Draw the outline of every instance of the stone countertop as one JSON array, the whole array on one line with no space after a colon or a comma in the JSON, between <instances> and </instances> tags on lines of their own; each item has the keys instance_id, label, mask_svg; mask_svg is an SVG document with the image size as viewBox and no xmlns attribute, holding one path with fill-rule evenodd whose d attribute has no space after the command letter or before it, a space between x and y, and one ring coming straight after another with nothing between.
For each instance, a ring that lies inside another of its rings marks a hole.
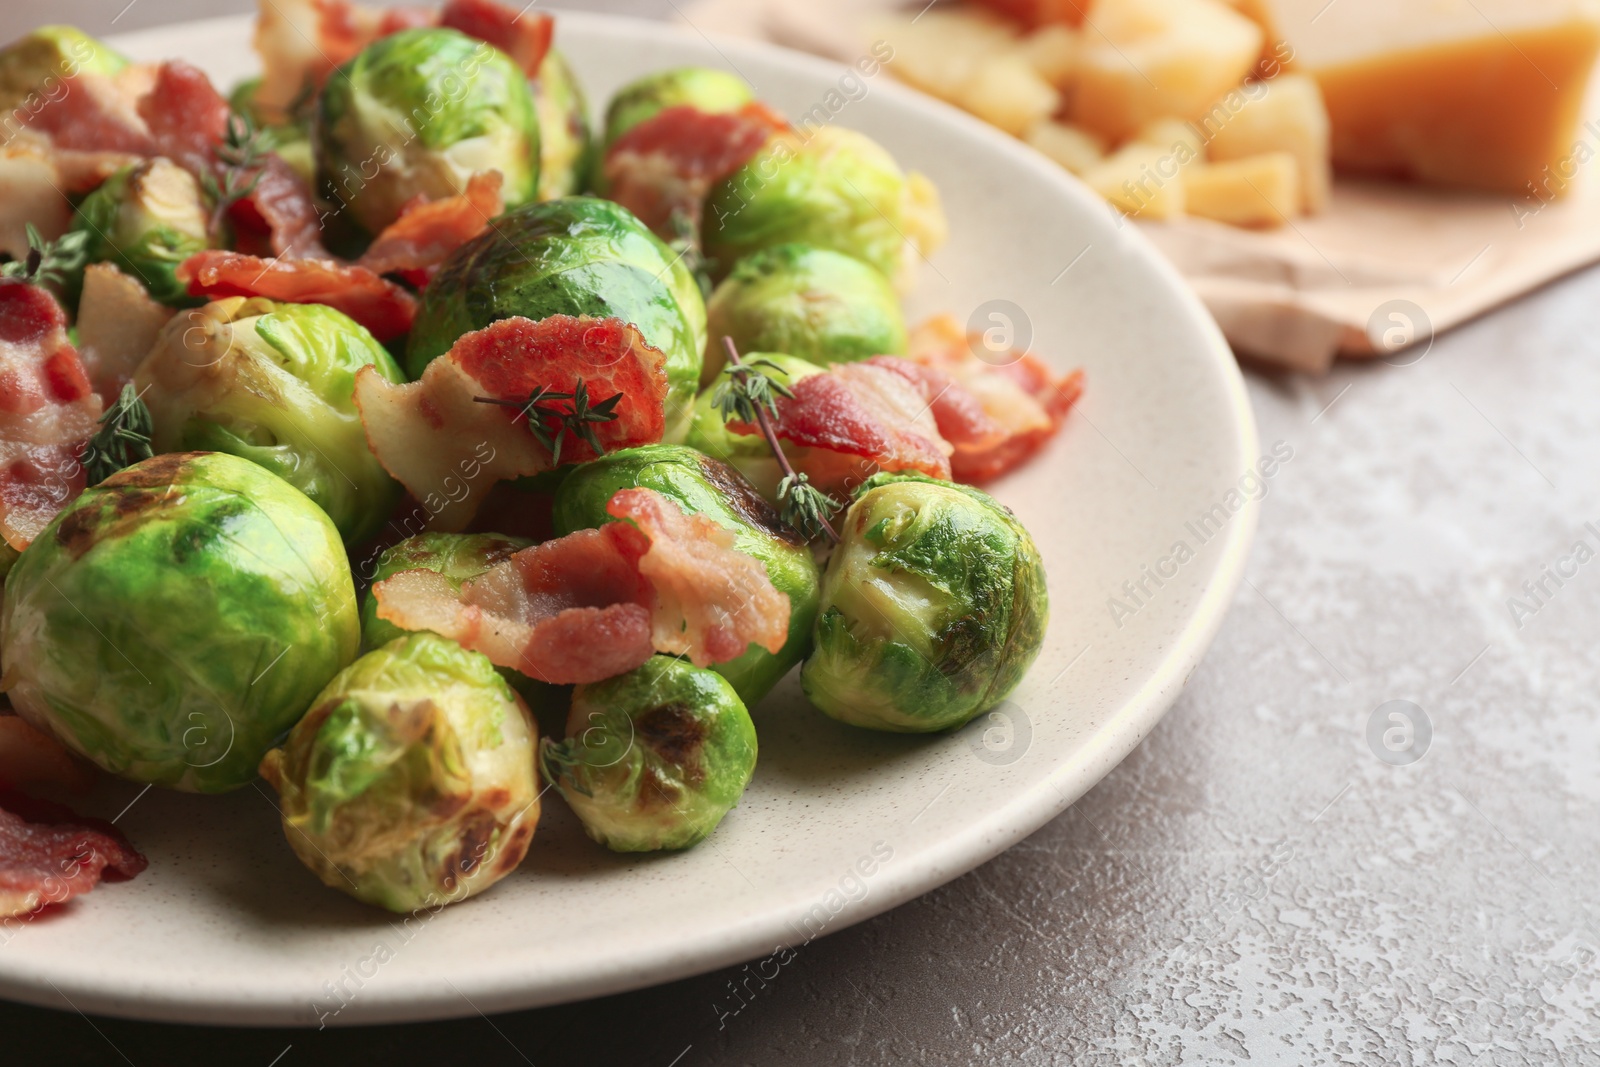
<instances>
[{"instance_id":1,"label":"stone countertop","mask_svg":"<svg viewBox=\"0 0 1600 1067\"><path fill-rule=\"evenodd\" d=\"M1249 374L1263 444L1286 441L1295 455L1271 483L1247 580L1210 654L1163 723L1125 762L1067 812L991 863L905 906L806 946L769 982L736 968L620 996L485 1019L341 1031L224 1030L150 1025L0 1004L5 1043L51 1063L299 1065L380 1062L811 1066L858 1064L1600 1064L1600 654L1600 335L1600 271L1588 271L1441 338L1415 363L1341 367L1325 381ZM0 11L0 39L47 17L101 33L250 8L249 0L137 0L110 26L124 0L59 0L48 9L12 3ZM670 16L672 0L614 0L598 9Z\"/></svg>"}]
</instances>

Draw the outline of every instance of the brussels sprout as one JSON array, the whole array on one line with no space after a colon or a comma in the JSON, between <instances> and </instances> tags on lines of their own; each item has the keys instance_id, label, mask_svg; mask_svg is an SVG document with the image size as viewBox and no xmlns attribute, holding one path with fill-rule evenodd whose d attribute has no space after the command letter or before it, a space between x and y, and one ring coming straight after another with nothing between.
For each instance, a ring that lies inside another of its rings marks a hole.
<instances>
[{"instance_id":1,"label":"brussels sprout","mask_svg":"<svg viewBox=\"0 0 1600 1067\"><path fill-rule=\"evenodd\" d=\"M822 608L815 625L815 649L802 670L802 686L813 704L833 718L862 727L895 732L931 732L959 726L997 704L1013 690L1040 650L1048 616L1046 580L1039 554L1027 532L1009 512L979 490L917 475L877 474L863 484L839 528L843 541L834 551L823 579Z\"/></svg>"},{"instance_id":2,"label":"brussels sprout","mask_svg":"<svg viewBox=\"0 0 1600 1067\"><path fill-rule=\"evenodd\" d=\"M540 815L534 762L537 733L524 706L484 656L429 632L405 636L361 657L329 682L283 744L264 757L260 772L279 792L285 836L295 853L324 883L368 903L401 913L458 901L486 889L516 868L524 856Z\"/></svg>"},{"instance_id":3,"label":"brussels sprout","mask_svg":"<svg viewBox=\"0 0 1600 1067\"><path fill-rule=\"evenodd\" d=\"M760 251L736 264L731 274L717 287L707 305L709 341L701 380L709 382L723 366L721 338L731 336L740 352L779 352L822 364L854 361L882 354L905 354L908 333L899 300L889 280L874 267L843 253L797 244L784 244Z\"/></svg>"},{"instance_id":4,"label":"brussels sprout","mask_svg":"<svg viewBox=\"0 0 1600 1067\"><path fill-rule=\"evenodd\" d=\"M745 706L724 677L681 660L657 655L627 675L576 687L568 718L566 740L541 742L541 761L546 780L564 795L592 839L620 853L687 848L706 838L742 795L752 776L757 758L757 735Z\"/></svg>"},{"instance_id":5,"label":"brussels sprout","mask_svg":"<svg viewBox=\"0 0 1600 1067\"><path fill-rule=\"evenodd\" d=\"M134 378L151 411L156 451L199 450L225 452L251 460L287 480L325 510L349 545L366 540L385 522L401 491L370 451L353 398L354 377L361 368L371 364L389 381L405 380L393 360L365 329L339 311L322 305L277 303L260 298L227 298L170 321Z\"/></svg>"},{"instance_id":6,"label":"brussels sprout","mask_svg":"<svg viewBox=\"0 0 1600 1067\"><path fill-rule=\"evenodd\" d=\"M328 199L348 204L359 226L374 234L394 220L405 203L419 193L438 199L462 192L473 173L494 168L504 176L502 195L508 208L535 198L540 154L538 117L527 77L506 54L449 28L408 29L379 39L334 73L323 88L314 134L317 164Z\"/></svg>"},{"instance_id":7,"label":"brussels sprout","mask_svg":"<svg viewBox=\"0 0 1600 1067\"><path fill-rule=\"evenodd\" d=\"M448 351L457 338L502 318L519 315L538 321L555 314L620 318L637 326L648 343L665 353L668 384L668 436L682 436L698 385L706 325L704 302L692 274L678 257L626 209L609 201L585 197L570 197L541 204L527 205L498 218L496 225L452 254L429 284L408 341L405 369L416 379L432 359Z\"/></svg>"},{"instance_id":8,"label":"brussels sprout","mask_svg":"<svg viewBox=\"0 0 1600 1067\"><path fill-rule=\"evenodd\" d=\"M352 576L337 532L324 513L295 488L253 463L224 454L181 453L157 456L113 475L75 500L24 551L6 580L0 620L0 657L6 665L8 695L19 713L101 767L126 778L200 792L221 792L246 784L275 738L300 718L323 685L354 658L360 636Z\"/></svg>"},{"instance_id":9,"label":"brussels sprout","mask_svg":"<svg viewBox=\"0 0 1600 1067\"><path fill-rule=\"evenodd\" d=\"M738 659L711 668L728 679L744 703L752 707L806 654L818 598L819 574L809 548L742 476L725 464L684 446L652 445L612 453L574 469L556 493L553 518L557 533L564 534L614 521L605 508L617 490L638 486L656 490L690 512L704 515L735 534L735 548L763 562L773 586L789 597L791 608L788 642L777 656L754 644Z\"/></svg>"},{"instance_id":10,"label":"brussels sprout","mask_svg":"<svg viewBox=\"0 0 1600 1067\"><path fill-rule=\"evenodd\" d=\"M481 575L532 542L495 534L423 533L400 542L382 553L371 580L374 585L404 571L426 569L445 575L457 592L465 582ZM409 632L379 617L377 600L369 591L363 603L361 617L363 648L369 650L378 648Z\"/></svg>"},{"instance_id":11,"label":"brussels sprout","mask_svg":"<svg viewBox=\"0 0 1600 1067\"><path fill-rule=\"evenodd\" d=\"M142 282L155 300L171 306L188 307L204 302L189 296L186 285L176 277L176 269L194 253L218 245L211 233L209 206L197 180L187 170L159 156L119 170L85 198L77 210L71 230L87 232L86 262L109 261Z\"/></svg>"},{"instance_id":12,"label":"brussels sprout","mask_svg":"<svg viewBox=\"0 0 1600 1067\"><path fill-rule=\"evenodd\" d=\"M546 56L532 85L539 122L541 141L538 199L551 200L579 193L586 184L591 163L592 143L587 104L580 85L564 56L552 49Z\"/></svg>"},{"instance_id":13,"label":"brussels sprout","mask_svg":"<svg viewBox=\"0 0 1600 1067\"><path fill-rule=\"evenodd\" d=\"M725 367L709 386L697 397L685 445L732 466L768 501L776 502L776 493L782 474L765 440L759 435L729 433L722 414L714 404L715 388L729 377ZM803 359L779 353L745 351L740 354L748 362L760 360L774 365L762 368L778 383L788 386L803 378L823 372L822 368Z\"/></svg>"},{"instance_id":14,"label":"brussels sprout","mask_svg":"<svg viewBox=\"0 0 1600 1067\"><path fill-rule=\"evenodd\" d=\"M23 106L29 115L37 113L47 100L59 99L68 88L62 82L81 73L114 76L127 67L129 61L119 53L75 27L63 25L47 25L35 30L0 50L0 110L8 112ZM28 101L32 94L37 94L37 101Z\"/></svg>"},{"instance_id":15,"label":"brussels sprout","mask_svg":"<svg viewBox=\"0 0 1600 1067\"><path fill-rule=\"evenodd\" d=\"M639 78L620 89L612 99L607 109L605 124L605 145L606 149L629 130L666 109L677 106L690 106L707 113L716 114L738 111L754 99L748 84L738 76L712 68L686 67L656 72Z\"/></svg>"},{"instance_id":16,"label":"brussels sprout","mask_svg":"<svg viewBox=\"0 0 1600 1067\"><path fill-rule=\"evenodd\" d=\"M900 279L906 242L925 255L942 241L943 221L932 187L919 175L906 176L884 149L861 133L830 125L806 135L795 133L774 137L754 158L711 192L702 229L706 254L726 270L746 255L784 243L802 243L845 253L872 265L890 279Z\"/></svg>"}]
</instances>

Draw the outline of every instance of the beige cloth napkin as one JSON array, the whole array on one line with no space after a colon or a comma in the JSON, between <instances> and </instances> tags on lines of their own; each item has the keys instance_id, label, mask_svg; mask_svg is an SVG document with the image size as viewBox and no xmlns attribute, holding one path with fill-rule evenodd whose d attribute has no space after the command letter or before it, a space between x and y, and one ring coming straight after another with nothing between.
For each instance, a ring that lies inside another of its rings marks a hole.
<instances>
[{"instance_id":1,"label":"beige cloth napkin","mask_svg":"<svg viewBox=\"0 0 1600 1067\"><path fill-rule=\"evenodd\" d=\"M1548 203L1499 195L1450 193L1407 186L1339 180L1327 211L1274 230L1243 230L1199 218L1139 224L1193 285L1240 355L1307 372L1324 373L1336 357L1411 359L1435 335L1600 258L1600 106L1592 93L1573 159L1580 161L1565 198ZM869 46L867 23L879 11L906 6L899 0L703 0L684 9L683 20L701 31L756 38L848 61Z\"/></svg>"}]
</instances>

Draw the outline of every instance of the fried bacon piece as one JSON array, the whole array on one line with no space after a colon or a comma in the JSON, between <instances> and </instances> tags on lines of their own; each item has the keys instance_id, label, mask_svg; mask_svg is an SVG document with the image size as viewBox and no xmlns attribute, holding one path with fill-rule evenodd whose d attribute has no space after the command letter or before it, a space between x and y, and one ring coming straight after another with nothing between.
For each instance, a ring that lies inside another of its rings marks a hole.
<instances>
[{"instance_id":1,"label":"fried bacon piece","mask_svg":"<svg viewBox=\"0 0 1600 1067\"><path fill-rule=\"evenodd\" d=\"M621 320L556 315L536 323L521 316L505 319L460 337L448 353L430 362L419 381L397 386L367 368L356 376L355 398L371 448L382 464L433 516L429 528L448 531L464 529L496 481L541 473L555 466L553 455L530 431L523 406L540 390L571 394L581 380L595 403L620 394L612 421L588 423L604 451L658 442L664 431L667 388L663 354L646 343L636 327ZM580 462L595 458L592 448L573 434L562 438L562 460ZM571 401L554 401L556 408L571 412Z\"/></svg>"},{"instance_id":2,"label":"fried bacon piece","mask_svg":"<svg viewBox=\"0 0 1600 1067\"><path fill-rule=\"evenodd\" d=\"M400 273L415 284L424 285L438 266L460 246L483 232L503 208L501 193L503 178L497 170L473 173L464 193L432 201L421 195L403 207L399 218L384 229L357 262L377 274Z\"/></svg>"},{"instance_id":3,"label":"fried bacon piece","mask_svg":"<svg viewBox=\"0 0 1600 1067\"><path fill-rule=\"evenodd\" d=\"M190 294L214 299L228 296L260 297L290 303L320 303L337 309L367 328L381 343L409 332L417 311L416 299L405 289L365 268L328 259L268 259L222 250L207 250L190 257L178 268L177 276L186 283Z\"/></svg>"},{"instance_id":4,"label":"fried bacon piece","mask_svg":"<svg viewBox=\"0 0 1600 1067\"><path fill-rule=\"evenodd\" d=\"M14 793L0 792L0 917L22 916L50 904L59 904L93 889L101 881L124 881L145 870L147 862L112 825L97 819L78 817L67 808Z\"/></svg>"},{"instance_id":5,"label":"fried bacon piece","mask_svg":"<svg viewBox=\"0 0 1600 1067\"><path fill-rule=\"evenodd\" d=\"M286 121L310 88L319 88L332 72L378 38L401 30L435 24L433 12L410 8L374 9L343 0L261 0L253 43L262 61L262 80L254 102L272 122Z\"/></svg>"},{"instance_id":6,"label":"fried bacon piece","mask_svg":"<svg viewBox=\"0 0 1600 1067\"><path fill-rule=\"evenodd\" d=\"M86 373L95 391L106 404L113 402L155 344L161 330L175 313L174 309L156 302L141 283L109 263L90 263L85 269L77 319L80 355Z\"/></svg>"},{"instance_id":7,"label":"fried bacon piece","mask_svg":"<svg viewBox=\"0 0 1600 1067\"><path fill-rule=\"evenodd\" d=\"M978 0L978 2L1004 16L1020 22L1029 29L1057 23L1078 26L1083 23L1090 0Z\"/></svg>"},{"instance_id":8,"label":"fried bacon piece","mask_svg":"<svg viewBox=\"0 0 1600 1067\"><path fill-rule=\"evenodd\" d=\"M536 77L553 40L554 20L549 14L531 12L527 5L520 10L489 0L449 0L439 12L438 25L457 30L471 37L484 41L509 55L531 79Z\"/></svg>"},{"instance_id":9,"label":"fried bacon piece","mask_svg":"<svg viewBox=\"0 0 1600 1067\"><path fill-rule=\"evenodd\" d=\"M137 111L150 133L154 155L165 156L197 176L213 172L217 165L215 150L226 134L230 107L203 72L182 61L168 61L159 65L153 87L137 101Z\"/></svg>"},{"instance_id":10,"label":"fried bacon piece","mask_svg":"<svg viewBox=\"0 0 1600 1067\"><path fill-rule=\"evenodd\" d=\"M635 488L618 491L608 504L608 514L624 521L574 533L518 552L454 594L445 578L428 570L405 571L373 586L380 617L407 629L431 629L485 654L491 661L544 681L561 684L599 681L640 667L655 651L686 656L699 667L736 659L753 643L776 653L786 643L790 609L788 597L773 586L762 563L734 548L734 535L706 517L688 514L652 489Z\"/></svg>"},{"instance_id":11,"label":"fried bacon piece","mask_svg":"<svg viewBox=\"0 0 1600 1067\"><path fill-rule=\"evenodd\" d=\"M951 316L937 316L916 329L911 339L909 361L883 356L869 361L895 370L909 377L920 377L940 432L955 448L950 460L955 479L973 483L984 483L1021 465L1058 431L1083 390L1084 375L1080 369L1060 377L1042 360L1026 352L989 354L978 337L965 335Z\"/></svg>"},{"instance_id":12,"label":"fried bacon piece","mask_svg":"<svg viewBox=\"0 0 1600 1067\"><path fill-rule=\"evenodd\" d=\"M827 372L801 378L791 386L793 397L777 399L778 415L773 421L777 436L786 443L790 463L824 491L847 497L850 488L877 471L916 471L935 477L949 479L951 447L940 434L922 386L899 373L870 362L833 365ZM741 434L759 433L755 425L729 421L728 430Z\"/></svg>"},{"instance_id":13,"label":"fried bacon piece","mask_svg":"<svg viewBox=\"0 0 1600 1067\"><path fill-rule=\"evenodd\" d=\"M730 176L757 154L775 132L788 128L785 121L760 103L748 104L740 112L713 114L688 106L672 106L625 132L608 150L602 166L610 198L628 208L659 236L673 238L673 215L679 215L698 232L707 196L714 185Z\"/></svg>"},{"instance_id":14,"label":"fried bacon piece","mask_svg":"<svg viewBox=\"0 0 1600 1067\"><path fill-rule=\"evenodd\" d=\"M94 430L102 409L77 352L67 338L65 314L52 295L40 288L17 280L0 279L0 534L10 546L21 551L84 488L84 474L77 457Z\"/></svg>"}]
</instances>

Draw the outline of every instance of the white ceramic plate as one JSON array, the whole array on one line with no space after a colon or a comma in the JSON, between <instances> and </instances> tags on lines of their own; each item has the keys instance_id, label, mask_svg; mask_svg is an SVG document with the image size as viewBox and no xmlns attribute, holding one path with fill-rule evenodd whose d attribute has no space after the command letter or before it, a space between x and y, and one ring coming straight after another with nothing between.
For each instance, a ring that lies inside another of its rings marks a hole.
<instances>
[{"instance_id":1,"label":"white ceramic plate","mask_svg":"<svg viewBox=\"0 0 1600 1067\"><path fill-rule=\"evenodd\" d=\"M402 921L325 888L291 856L264 784L213 799L112 785L90 805L120 825L152 863L136 881L105 887L45 919L0 930L0 995L55 1007L187 1022L315 1025L410 1020L516 1009L643 986L788 949L888 909L976 867L1055 816L1108 772L1154 727L1204 653L1241 578L1256 509L1229 494L1258 460L1254 426L1238 371L1214 323L1150 247L1054 165L980 123L892 84L887 74L840 82L846 68L757 44L710 40L655 23L563 14L556 33L598 108L619 85L649 70L690 63L736 69L762 97L794 116L820 105L937 181L951 219L952 241L921 272L913 312L952 311L963 319L991 299L1023 308L1038 354L1088 371L1088 394L1048 453L994 489L1038 539L1048 568L1053 615L1043 655L1003 712L948 737L881 736L835 724L807 706L793 677L756 710L761 764L746 797L708 842L685 854L624 859L593 845L553 794L527 862L486 896ZM244 18L159 28L114 42L139 59L184 57L226 87L255 66ZM1195 553L1180 564L1170 554L1180 540ZM1111 595L1132 610L1113 619ZM1189 525L1209 511L1217 528Z\"/></svg>"}]
</instances>

